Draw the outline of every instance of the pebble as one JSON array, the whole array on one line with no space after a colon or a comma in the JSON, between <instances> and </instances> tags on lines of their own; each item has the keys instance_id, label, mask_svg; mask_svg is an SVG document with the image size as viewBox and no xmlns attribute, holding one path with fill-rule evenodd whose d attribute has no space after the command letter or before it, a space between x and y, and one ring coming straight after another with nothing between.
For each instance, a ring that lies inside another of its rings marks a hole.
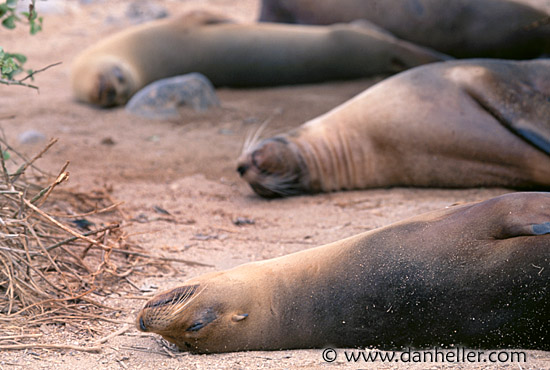
<instances>
[{"instance_id":1,"label":"pebble","mask_svg":"<svg viewBox=\"0 0 550 370\"><path fill-rule=\"evenodd\" d=\"M28 130L19 134L18 139L21 144L36 144L42 142L46 140L46 136L43 133L36 130Z\"/></svg>"}]
</instances>

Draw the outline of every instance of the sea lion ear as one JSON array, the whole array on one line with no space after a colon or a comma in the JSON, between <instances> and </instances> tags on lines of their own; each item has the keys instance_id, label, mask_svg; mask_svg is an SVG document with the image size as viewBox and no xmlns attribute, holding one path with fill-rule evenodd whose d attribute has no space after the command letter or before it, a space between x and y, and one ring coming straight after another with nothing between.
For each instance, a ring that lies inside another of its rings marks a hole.
<instances>
[{"instance_id":1,"label":"sea lion ear","mask_svg":"<svg viewBox=\"0 0 550 370\"><path fill-rule=\"evenodd\" d=\"M200 330L205 327L212 322L217 319L218 316L213 308L208 308L197 314L197 319L184 331L191 332L195 332Z\"/></svg>"}]
</instances>

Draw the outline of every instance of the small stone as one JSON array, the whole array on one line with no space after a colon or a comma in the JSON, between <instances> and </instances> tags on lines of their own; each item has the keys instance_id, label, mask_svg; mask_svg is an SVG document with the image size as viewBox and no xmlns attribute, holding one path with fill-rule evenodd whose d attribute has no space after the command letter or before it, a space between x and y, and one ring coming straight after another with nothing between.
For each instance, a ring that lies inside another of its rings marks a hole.
<instances>
[{"instance_id":1,"label":"small stone","mask_svg":"<svg viewBox=\"0 0 550 370\"><path fill-rule=\"evenodd\" d=\"M233 220L233 224L237 226L248 225L256 224L255 223L255 221L256 220L243 217L237 217L237 218Z\"/></svg>"},{"instance_id":2,"label":"small stone","mask_svg":"<svg viewBox=\"0 0 550 370\"><path fill-rule=\"evenodd\" d=\"M101 142L102 145L112 146L116 144L116 142L110 137L106 137L102 139Z\"/></svg>"},{"instance_id":3,"label":"small stone","mask_svg":"<svg viewBox=\"0 0 550 370\"><path fill-rule=\"evenodd\" d=\"M19 134L18 139L21 144L36 144L42 142L46 140L46 136L42 133L38 131L34 130L29 130Z\"/></svg>"},{"instance_id":4,"label":"small stone","mask_svg":"<svg viewBox=\"0 0 550 370\"><path fill-rule=\"evenodd\" d=\"M142 0L130 3L127 8L125 15L135 23L141 23L157 19L165 18L169 15L168 11L163 7L147 0Z\"/></svg>"},{"instance_id":5,"label":"small stone","mask_svg":"<svg viewBox=\"0 0 550 370\"><path fill-rule=\"evenodd\" d=\"M234 133L234 131L230 129L225 129L223 128L218 130L218 133L222 135L233 135Z\"/></svg>"}]
</instances>

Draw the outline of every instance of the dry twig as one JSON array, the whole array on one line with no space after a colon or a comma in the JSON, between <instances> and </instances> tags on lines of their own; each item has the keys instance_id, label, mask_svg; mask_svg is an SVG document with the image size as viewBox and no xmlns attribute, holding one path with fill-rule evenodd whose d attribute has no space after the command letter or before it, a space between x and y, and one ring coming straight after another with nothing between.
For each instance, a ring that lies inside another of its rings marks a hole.
<instances>
[{"instance_id":1,"label":"dry twig","mask_svg":"<svg viewBox=\"0 0 550 370\"><path fill-rule=\"evenodd\" d=\"M107 336L96 341L95 343L98 345L106 343L107 341L113 338L123 334L130 329L131 325L127 324L122 327L122 328L115 332Z\"/></svg>"},{"instance_id":2,"label":"dry twig","mask_svg":"<svg viewBox=\"0 0 550 370\"><path fill-rule=\"evenodd\" d=\"M6 334L0 338L11 342L0 344L0 350L9 350L35 348L60 349L94 352L101 350L99 346L85 347L56 344L18 343L30 338L32 334L25 333L26 329L48 323L83 325L92 320L100 320L117 323L122 322L111 317L110 313L120 310L106 305L92 295L101 297L112 293L117 287L117 283L126 284L126 277L133 273L146 255L132 249L120 227L120 219L113 220L113 212L120 204L112 201L105 191L93 191L86 193L63 190L58 192L58 187L68 179L67 162L48 186L39 185L47 174L36 167L36 163L57 140L53 140L39 153L30 160L18 153L0 136L0 332ZM92 216L91 225L99 225L94 229L82 233L66 223L77 218L81 220ZM99 344L128 330L128 325L111 335L100 340ZM13 327L20 327L14 334ZM53 215L52 207L58 211Z\"/></svg>"},{"instance_id":3,"label":"dry twig","mask_svg":"<svg viewBox=\"0 0 550 370\"><path fill-rule=\"evenodd\" d=\"M53 344L33 343L35 344L20 344L4 345L0 345L0 350L10 350L33 349L40 348L47 349L70 350L96 353L101 351L103 348L98 346L94 347L86 347L69 345Z\"/></svg>"}]
</instances>

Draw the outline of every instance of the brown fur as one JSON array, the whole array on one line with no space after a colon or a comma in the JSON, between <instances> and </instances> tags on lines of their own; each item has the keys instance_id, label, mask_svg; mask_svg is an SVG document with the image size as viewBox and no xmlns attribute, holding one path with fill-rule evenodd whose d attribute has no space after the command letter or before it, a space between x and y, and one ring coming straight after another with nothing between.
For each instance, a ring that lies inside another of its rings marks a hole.
<instances>
[{"instance_id":1,"label":"brown fur","mask_svg":"<svg viewBox=\"0 0 550 370\"><path fill-rule=\"evenodd\" d=\"M340 106L286 134L265 140L249 148L238 161L238 171L259 195L268 197L351 189L397 186L440 187L463 187L500 186L518 188L550 188L550 60L519 62L495 60L471 60L439 63L416 68L385 80Z\"/></svg>"},{"instance_id":2,"label":"brown fur","mask_svg":"<svg viewBox=\"0 0 550 370\"><path fill-rule=\"evenodd\" d=\"M525 348L550 349L548 312L549 300L547 289L550 282L550 195L546 193L515 193L472 204L467 204L429 213L327 245L265 261L246 264L226 271L212 273L189 280L183 286L153 297L138 314L137 323L139 330L157 333L184 350L207 353L246 350L269 350L331 346L392 348L460 345L487 348ZM181 301L182 292L195 292Z\"/></svg>"},{"instance_id":3,"label":"brown fur","mask_svg":"<svg viewBox=\"0 0 550 370\"><path fill-rule=\"evenodd\" d=\"M137 91L149 83L164 78L194 72L202 73L216 86L248 87L320 82L333 79L357 78L371 75L396 73L407 68L448 58L441 54L398 39L374 27L353 25L310 26L272 24L237 24L199 11L186 16L156 21L131 28L110 37L82 52L72 64L72 83L74 94L78 100L106 107L123 104Z\"/></svg>"},{"instance_id":4,"label":"brown fur","mask_svg":"<svg viewBox=\"0 0 550 370\"><path fill-rule=\"evenodd\" d=\"M360 19L369 21L403 39L441 51L450 55L463 58L484 57L522 59L535 57L550 51L550 27L547 22L548 14L529 5L506 0L268 0L263 0L260 17L260 21L306 24L330 24L342 22L349 22Z\"/></svg>"}]
</instances>

